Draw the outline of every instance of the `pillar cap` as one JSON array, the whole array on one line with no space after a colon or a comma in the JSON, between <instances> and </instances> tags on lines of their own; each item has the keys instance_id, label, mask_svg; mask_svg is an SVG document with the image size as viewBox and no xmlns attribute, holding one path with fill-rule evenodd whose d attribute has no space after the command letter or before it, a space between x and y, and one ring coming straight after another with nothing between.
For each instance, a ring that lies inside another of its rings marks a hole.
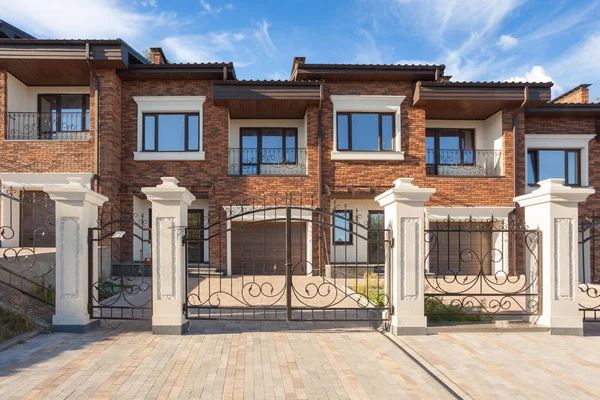
<instances>
[{"instance_id":1,"label":"pillar cap","mask_svg":"<svg viewBox=\"0 0 600 400\"><path fill-rule=\"evenodd\" d=\"M551 202L558 203L579 203L585 201L587 197L595 193L595 189L592 187L578 187L566 186L563 184L564 180L562 179L551 178L539 182L539 188L528 194L516 197L513 200L523 207Z\"/></svg>"},{"instance_id":2,"label":"pillar cap","mask_svg":"<svg viewBox=\"0 0 600 400\"><path fill-rule=\"evenodd\" d=\"M147 187L140 189L146 195L148 200L158 202L182 202L189 206L196 198L187 188L178 186L179 181L173 177L161 177L162 183L154 187Z\"/></svg>"},{"instance_id":3,"label":"pillar cap","mask_svg":"<svg viewBox=\"0 0 600 400\"><path fill-rule=\"evenodd\" d=\"M88 188L85 184L85 180L80 177L67 177L68 183L55 186L44 187L43 189L49 196L51 200L65 202L88 202L101 207L108 199L107 197Z\"/></svg>"},{"instance_id":4,"label":"pillar cap","mask_svg":"<svg viewBox=\"0 0 600 400\"><path fill-rule=\"evenodd\" d=\"M421 188L413 184L414 178L399 178L394 181L394 187L374 198L381 206L385 206L394 202L419 202L423 203L429 199L437 190L433 188Z\"/></svg>"}]
</instances>

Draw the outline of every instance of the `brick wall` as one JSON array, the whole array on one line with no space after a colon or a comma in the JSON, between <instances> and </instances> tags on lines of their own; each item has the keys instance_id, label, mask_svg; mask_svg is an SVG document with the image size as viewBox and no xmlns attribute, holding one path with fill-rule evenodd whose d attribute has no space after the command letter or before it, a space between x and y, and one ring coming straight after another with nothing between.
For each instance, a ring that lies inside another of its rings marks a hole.
<instances>
[{"instance_id":1,"label":"brick wall","mask_svg":"<svg viewBox=\"0 0 600 400\"><path fill-rule=\"evenodd\" d=\"M525 131L526 134L596 134L596 122L594 117L581 118L581 117L530 117L526 118ZM589 184L591 187L600 188L600 142L593 138L589 143ZM588 200L580 205L580 213L587 214L595 213L600 214L600 193L597 193L589 197ZM525 188L524 172L518 176L519 187ZM523 156L519 162L520 169L524 171L525 160Z\"/></svg>"},{"instance_id":2,"label":"brick wall","mask_svg":"<svg viewBox=\"0 0 600 400\"><path fill-rule=\"evenodd\" d=\"M425 126L426 114L424 110L412 106L414 85L409 82L347 82L327 84L325 88L326 98L330 95L402 95L407 96L401 105L401 150L405 152L405 159L401 161L343 161L331 160L330 153L333 149L333 103L328 100L324 102L323 119L324 142L323 149L323 161L324 183L338 191L349 185L360 187L377 186L377 195L392 186L394 180L400 177L411 177L415 179L414 184L424 187L435 187L437 191L426 205L431 206L513 206L514 183L512 162L513 148L512 118L516 111L503 109L504 154L504 177L456 177L426 176L425 145L426 130ZM372 199L376 194L368 194Z\"/></svg>"},{"instance_id":3,"label":"brick wall","mask_svg":"<svg viewBox=\"0 0 600 400\"><path fill-rule=\"evenodd\" d=\"M37 172L41 173L60 172L93 172L94 162L94 150L95 132L90 132L90 140L80 141L48 141L32 140L26 141L20 140L12 141L6 140L6 128L7 74L5 70L0 70L0 172Z\"/></svg>"}]
</instances>

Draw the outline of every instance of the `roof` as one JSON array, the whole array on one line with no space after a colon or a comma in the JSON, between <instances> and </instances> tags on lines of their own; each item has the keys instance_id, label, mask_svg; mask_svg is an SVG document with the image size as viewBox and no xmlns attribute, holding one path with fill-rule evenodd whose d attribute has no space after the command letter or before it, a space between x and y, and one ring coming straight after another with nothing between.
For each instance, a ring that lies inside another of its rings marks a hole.
<instances>
[{"instance_id":1,"label":"roof","mask_svg":"<svg viewBox=\"0 0 600 400\"><path fill-rule=\"evenodd\" d=\"M10 38L27 38L34 39L34 37L26 32L25 32L13 25L3 20L0 20L0 39L5 37Z\"/></svg>"},{"instance_id":2,"label":"roof","mask_svg":"<svg viewBox=\"0 0 600 400\"><path fill-rule=\"evenodd\" d=\"M38 39L31 37L33 38L0 38L0 45L18 45L25 46L48 45L57 47L62 46L68 47L85 45L87 44L91 45L120 46L124 47L135 59L138 62L144 64L148 63L148 60L120 38L114 39Z\"/></svg>"},{"instance_id":3,"label":"roof","mask_svg":"<svg viewBox=\"0 0 600 400\"><path fill-rule=\"evenodd\" d=\"M446 66L442 64L437 65L433 64L351 64L329 63L305 63L306 57L295 57L292 69L290 80L325 79L330 81L341 80L413 80L437 80L442 76Z\"/></svg>"},{"instance_id":4,"label":"roof","mask_svg":"<svg viewBox=\"0 0 600 400\"><path fill-rule=\"evenodd\" d=\"M589 88L592 84L581 84L577 86L566 92L555 98L550 101L550 103L554 103L559 100L566 97L575 92L581 89L585 89Z\"/></svg>"},{"instance_id":5,"label":"roof","mask_svg":"<svg viewBox=\"0 0 600 400\"><path fill-rule=\"evenodd\" d=\"M567 117L571 116L584 117L600 117L600 103L548 103L538 107L526 109L527 114L531 116L560 117Z\"/></svg>"},{"instance_id":6,"label":"roof","mask_svg":"<svg viewBox=\"0 0 600 400\"><path fill-rule=\"evenodd\" d=\"M128 69L117 72L121 78L127 80L151 79L156 80L162 79L169 80L183 79L187 80L198 79L204 79L225 80L229 81L237 79L234 66L232 62L210 62L206 63L179 63L157 64L144 64L130 65Z\"/></svg>"},{"instance_id":7,"label":"roof","mask_svg":"<svg viewBox=\"0 0 600 400\"><path fill-rule=\"evenodd\" d=\"M416 84L423 86L436 87L477 87L500 88L508 88L515 87L519 88L530 87L540 87L549 88L553 86L553 82L510 82L488 81L421 81Z\"/></svg>"}]
</instances>

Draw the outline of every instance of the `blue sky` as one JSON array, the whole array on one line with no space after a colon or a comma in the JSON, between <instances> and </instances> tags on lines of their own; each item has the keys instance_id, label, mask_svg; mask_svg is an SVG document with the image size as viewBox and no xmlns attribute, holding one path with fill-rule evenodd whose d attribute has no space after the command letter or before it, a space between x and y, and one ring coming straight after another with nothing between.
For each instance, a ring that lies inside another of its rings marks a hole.
<instances>
[{"instance_id":1,"label":"blue sky","mask_svg":"<svg viewBox=\"0 0 600 400\"><path fill-rule=\"evenodd\" d=\"M389 0L304 1L168 0L0 0L0 17L40 38L122 38L139 51L152 46L162 46L169 60L176 62L233 61L240 79L288 79L293 56L306 56L308 63L444 63L453 80L503 80L555 81L554 96L580 83L592 83L591 100L600 97L600 81L597 77L600 70L600 0Z\"/></svg>"}]
</instances>

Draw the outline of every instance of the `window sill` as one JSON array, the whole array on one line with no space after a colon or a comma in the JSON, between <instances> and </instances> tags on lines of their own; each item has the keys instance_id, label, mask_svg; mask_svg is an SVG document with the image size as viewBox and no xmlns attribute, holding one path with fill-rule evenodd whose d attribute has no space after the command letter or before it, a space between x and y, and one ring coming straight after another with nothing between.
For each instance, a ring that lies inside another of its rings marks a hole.
<instances>
[{"instance_id":1,"label":"window sill","mask_svg":"<svg viewBox=\"0 0 600 400\"><path fill-rule=\"evenodd\" d=\"M334 160L400 160L398 161L404 160L404 152L388 151L331 151L331 159Z\"/></svg>"},{"instance_id":2,"label":"window sill","mask_svg":"<svg viewBox=\"0 0 600 400\"><path fill-rule=\"evenodd\" d=\"M166 160L205 160L205 152L201 151L196 151L192 152L134 152L134 160L137 161Z\"/></svg>"}]
</instances>

